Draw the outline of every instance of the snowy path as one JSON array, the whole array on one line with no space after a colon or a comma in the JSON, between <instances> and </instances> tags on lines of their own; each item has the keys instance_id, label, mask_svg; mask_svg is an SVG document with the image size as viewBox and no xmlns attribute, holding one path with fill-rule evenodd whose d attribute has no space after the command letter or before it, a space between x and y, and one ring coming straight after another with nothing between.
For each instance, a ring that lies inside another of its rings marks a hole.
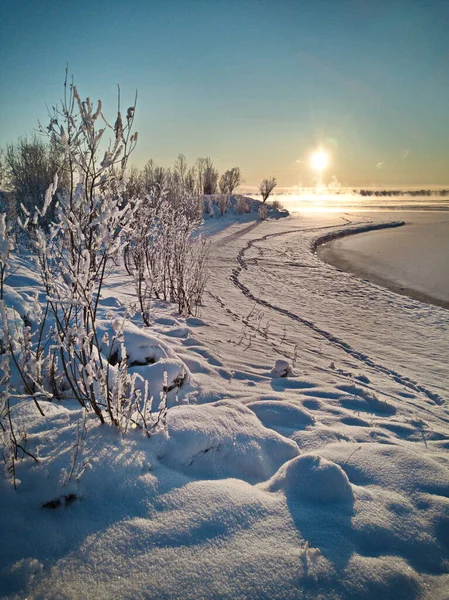
<instances>
[{"instance_id":1,"label":"snowy path","mask_svg":"<svg viewBox=\"0 0 449 600\"><path fill-rule=\"evenodd\" d=\"M275 236L281 236L290 231L277 234L269 234L258 239L249 241L237 256L238 267L232 271L232 280L237 287L241 290L244 295L256 303L264 307L282 314L293 320L301 323L320 335L335 346L343 350L366 365L388 375L393 378L396 382L417 392L422 392L437 404L443 404L444 400L437 394L428 390L423 386L401 375L395 371L373 361L368 355L353 348L347 343L325 330L321 328L314 323L290 311L275 305L254 295L249 288L240 281L239 276L242 270L248 270L248 265L245 259L246 252L250 250L253 245L258 242L263 242ZM299 229L297 234L304 233L309 234L320 229L306 229L308 230ZM257 261L255 258L255 263L257 266ZM293 266L300 266L296 264Z\"/></svg>"},{"instance_id":2,"label":"snowy path","mask_svg":"<svg viewBox=\"0 0 449 600\"><path fill-rule=\"evenodd\" d=\"M256 337L265 341L264 354L268 344L273 350L273 363L277 353L291 360L297 346L303 363L305 354L316 353L317 340L328 342L326 352L331 361L340 360L342 351L366 366L386 375L401 387L423 395L432 402L440 405L448 395L448 372L445 357L449 350L446 333L448 325L447 311L432 308L396 295L321 263L310 251L311 244L327 230L332 232L342 228L341 218L335 216L329 218L334 224L308 227L303 218L292 218L288 229L285 222L261 225L250 238L247 227L242 232L227 233L215 243L212 266L213 274L208 293L219 307L243 325L243 333L253 346ZM292 333L292 320L308 328L312 337L300 330L298 342L281 339L284 329ZM413 350L411 363L404 374L399 368L409 350ZM280 326L275 324L278 317L286 317L289 323ZM357 227L365 224L357 217L350 226ZM236 295L229 285L230 280L242 294ZM208 307L208 319L216 311L216 307ZM422 371L425 381L411 376ZM264 226L270 232L262 235ZM391 328L396 335L388 335ZM321 348L317 352L321 356L323 352ZM241 338L237 328L236 337ZM360 339L362 348L356 344ZM276 227L282 231L273 232Z\"/></svg>"}]
</instances>

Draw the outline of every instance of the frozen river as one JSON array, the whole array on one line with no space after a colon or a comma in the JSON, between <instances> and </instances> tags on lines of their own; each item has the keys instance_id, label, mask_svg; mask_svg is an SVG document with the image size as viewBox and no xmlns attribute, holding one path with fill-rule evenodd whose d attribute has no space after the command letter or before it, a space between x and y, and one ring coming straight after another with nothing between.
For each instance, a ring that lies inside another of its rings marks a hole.
<instances>
[{"instance_id":1,"label":"frozen river","mask_svg":"<svg viewBox=\"0 0 449 600\"><path fill-rule=\"evenodd\" d=\"M398 219L404 220L406 224L400 228L380 230L344 237L322 245L318 250L318 255L327 262L343 270L348 271L393 290L420 300L449 308L449 214L445 212L415 212L398 213Z\"/></svg>"}]
</instances>

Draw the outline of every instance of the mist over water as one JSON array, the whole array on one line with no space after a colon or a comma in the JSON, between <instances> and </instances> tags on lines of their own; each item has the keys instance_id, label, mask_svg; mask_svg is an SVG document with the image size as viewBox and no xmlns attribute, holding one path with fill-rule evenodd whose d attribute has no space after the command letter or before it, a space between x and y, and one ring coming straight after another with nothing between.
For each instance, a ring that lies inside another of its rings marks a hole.
<instances>
[{"instance_id":1,"label":"mist over water","mask_svg":"<svg viewBox=\"0 0 449 600\"><path fill-rule=\"evenodd\" d=\"M270 196L269 201L277 201L290 212L312 211L323 212L330 211L335 212L348 210L369 211L385 211L400 210L404 211L415 210L444 210L449 211L449 197L436 194L428 196L412 196L406 193L398 196L362 196L351 191L336 193L320 193L312 190L297 194L280 194Z\"/></svg>"}]
</instances>

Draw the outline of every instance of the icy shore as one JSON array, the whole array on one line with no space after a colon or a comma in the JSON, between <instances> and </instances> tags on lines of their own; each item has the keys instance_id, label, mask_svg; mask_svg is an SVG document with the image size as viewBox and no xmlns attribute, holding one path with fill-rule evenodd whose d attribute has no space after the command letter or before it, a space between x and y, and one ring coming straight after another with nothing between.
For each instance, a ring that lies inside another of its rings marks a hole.
<instances>
[{"instance_id":1,"label":"icy shore","mask_svg":"<svg viewBox=\"0 0 449 600\"><path fill-rule=\"evenodd\" d=\"M354 273L361 277L385 286L398 293L410 296L422 301L449 308L449 221L445 212L425 213L416 212L400 214L407 223L401 231L377 231L339 239L318 247L318 254L322 259L338 268Z\"/></svg>"}]
</instances>

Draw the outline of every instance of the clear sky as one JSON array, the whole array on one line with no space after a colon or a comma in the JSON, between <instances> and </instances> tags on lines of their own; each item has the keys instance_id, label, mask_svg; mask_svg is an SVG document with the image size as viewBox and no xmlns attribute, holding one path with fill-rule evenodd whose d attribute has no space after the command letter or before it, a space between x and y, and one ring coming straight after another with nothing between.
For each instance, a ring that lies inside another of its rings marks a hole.
<instances>
[{"instance_id":1,"label":"clear sky","mask_svg":"<svg viewBox=\"0 0 449 600\"><path fill-rule=\"evenodd\" d=\"M82 96L103 99L106 115L114 116L117 82L121 85L123 104L131 104L136 88L139 93L136 124L140 139L132 162L141 167L149 157L166 167L182 152L191 163L199 156L210 156L220 171L238 164L248 185L257 185L262 177L276 176L281 187L312 183L308 157L312 149L323 144L333 155L326 177L335 175L342 185L449 185L449 0L131 0L127 2L98 0L0 0L0 147L33 130L38 120L46 121L47 108L60 100L66 62Z\"/></svg>"}]
</instances>

